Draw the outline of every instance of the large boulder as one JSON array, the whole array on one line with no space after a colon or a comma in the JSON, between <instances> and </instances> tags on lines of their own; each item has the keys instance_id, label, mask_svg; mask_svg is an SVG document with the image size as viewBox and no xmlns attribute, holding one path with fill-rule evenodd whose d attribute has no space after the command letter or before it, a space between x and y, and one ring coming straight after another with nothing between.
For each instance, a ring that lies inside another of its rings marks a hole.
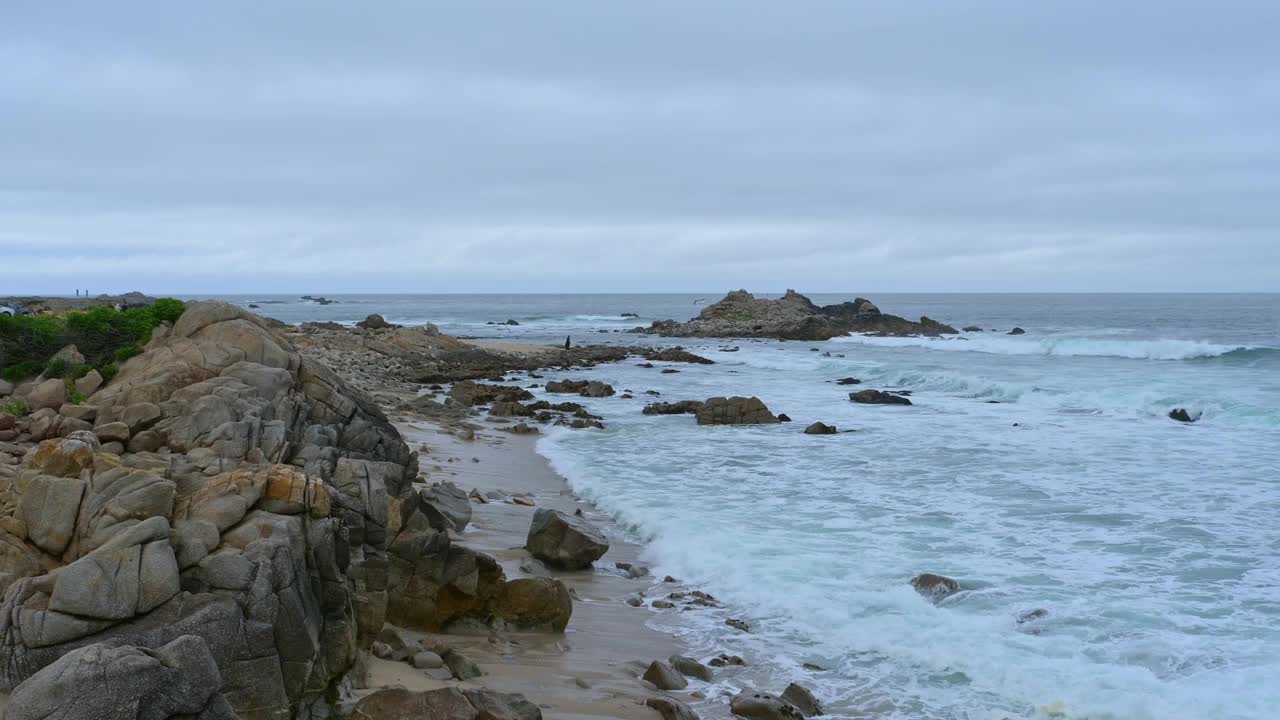
<instances>
[{"instance_id":1,"label":"large boulder","mask_svg":"<svg viewBox=\"0 0 1280 720\"><path fill-rule=\"evenodd\" d=\"M820 703L809 689L793 681L783 691L781 699L791 704L807 717L822 715L823 711Z\"/></svg>"},{"instance_id":2,"label":"large boulder","mask_svg":"<svg viewBox=\"0 0 1280 720\"><path fill-rule=\"evenodd\" d=\"M67 397L65 380L54 378L39 382L28 394L26 401L30 410L35 411L46 409L51 409L55 410L66 402Z\"/></svg>"},{"instance_id":3,"label":"large boulder","mask_svg":"<svg viewBox=\"0 0 1280 720\"><path fill-rule=\"evenodd\" d=\"M583 518L568 515L556 510L541 508L535 512L527 537L526 549L535 557L556 568L572 570L589 568L593 562L605 554L609 548L609 543L601 531Z\"/></svg>"},{"instance_id":4,"label":"large boulder","mask_svg":"<svg viewBox=\"0 0 1280 720\"><path fill-rule=\"evenodd\" d=\"M778 696L746 688L741 691L731 699L730 710L735 715L753 720L803 720L804 716L796 707Z\"/></svg>"},{"instance_id":5,"label":"large boulder","mask_svg":"<svg viewBox=\"0 0 1280 720\"><path fill-rule=\"evenodd\" d=\"M16 687L10 697L5 717L9 720L232 720L238 717L221 692L222 680L219 669L207 643L196 635L183 635L160 647L151 649L129 645L113 646L94 644L69 652Z\"/></svg>"},{"instance_id":6,"label":"large boulder","mask_svg":"<svg viewBox=\"0 0 1280 720\"><path fill-rule=\"evenodd\" d=\"M538 707L517 693L505 694L484 688L464 689L449 687L423 692L412 691L398 687L378 690L366 696L355 705L349 716L350 720L425 720L430 719L451 720L540 720L542 716Z\"/></svg>"},{"instance_id":7,"label":"large boulder","mask_svg":"<svg viewBox=\"0 0 1280 720\"><path fill-rule=\"evenodd\" d=\"M655 686L658 690L682 690L688 686L688 680L667 662L655 660L647 668L642 678Z\"/></svg>"},{"instance_id":8,"label":"large boulder","mask_svg":"<svg viewBox=\"0 0 1280 720\"><path fill-rule=\"evenodd\" d=\"M93 369L82 377L74 381L74 385L76 389L82 396L87 398L99 389L105 381L97 369Z\"/></svg>"},{"instance_id":9,"label":"large boulder","mask_svg":"<svg viewBox=\"0 0 1280 720\"><path fill-rule=\"evenodd\" d=\"M687 704L669 697L659 696L646 699L645 705L659 713L664 720L699 720L699 716Z\"/></svg>"},{"instance_id":10,"label":"large boulder","mask_svg":"<svg viewBox=\"0 0 1280 720\"><path fill-rule=\"evenodd\" d=\"M557 579L544 577L516 579L506 582L499 593L494 609L495 616L514 626L529 629L544 629L556 632L564 632L572 613L572 599L564 583Z\"/></svg>"},{"instance_id":11,"label":"large boulder","mask_svg":"<svg viewBox=\"0 0 1280 720\"><path fill-rule=\"evenodd\" d=\"M391 504L410 495L418 461L373 401L300 352L269 322L223 302L191 303L171 330L155 334L143 353L124 362L115 378L94 393L97 431L113 452L76 417L52 414L44 431L66 438L45 440L0 480L0 691L10 691L70 654L91 645L131 646L153 653L188 634L207 644L226 703L245 720L310 716L321 711L381 627L387 615ZM206 717L195 707L172 711L184 717ZM150 717L169 717L161 703Z\"/></svg>"},{"instance_id":12,"label":"large boulder","mask_svg":"<svg viewBox=\"0 0 1280 720\"><path fill-rule=\"evenodd\" d=\"M485 620L493 614L492 607L499 597L505 584L505 576L500 565L492 557L452 543L447 532L431 529L424 519L410 518L395 535L388 551L386 620L394 624L427 632L441 631L454 621L466 618Z\"/></svg>"},{"instance_id":13,"label":"large boulder","mask_svg":"<svg viewBox=\"0 0 1280 720\"><path fill-rule=\"evenodd\" d=\"M461 533L471 521L472 515L471 504L467 493L452 482L446 481L420 490L417 494L423 510L430 519L433 528Z\"/></svg>"},{"instance_id":14,"label":"large boulder","mask_svg":"<svg viewBox=\"0 0 1280 720\"><path fill-rule=\"evenodd\" d=\"M780 421L758 397L714 397L707 400L696 410L697 424L704 425L773 424Z\"/></svg>"}]
</instances>

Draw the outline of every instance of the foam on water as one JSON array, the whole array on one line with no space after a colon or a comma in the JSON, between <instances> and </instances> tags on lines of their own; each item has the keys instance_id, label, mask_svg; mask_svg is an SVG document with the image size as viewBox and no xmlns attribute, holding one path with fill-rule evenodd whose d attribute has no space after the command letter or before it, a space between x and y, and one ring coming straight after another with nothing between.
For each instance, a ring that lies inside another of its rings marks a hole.
<instances>
[{"instance_id":1,"label":"foam on water","mask_svg":"<svg viewBox=\"0 0 1280 720\"><path fill-rule=\"evenodd\" d=\"M710 346L691 348L721 362L664 376L623 363L589 373L635 391L656 387L667 400L754 393L796 423L748 428L698 428L690 418L642 416L639 401L589 400L610 426L603 432L551 434L538 445L576 489L649 541L656 570L702 585L729 604L729 609L657 617L704 653L747 650L768 661L753 681L777 689L798 675L802 661L830 668L808 676L837 716L912 718L1240 719L1265 717L1280 699L1280 689L1262 680L1280 669L1280 533L1273 519L1280 507L1274 469L1280 458L1280 392L1259 387L1253 368L1176 363L1154 366L1121 356L982 355L936 354L925 348L831 342L821 348L845 359L809 352L806 343L752 343L730 356ZM857 375L866 387L911 388L916 406L903 408L855 406L831 379ZM906 582L920 571L957 576L967 589L936 608L914 593ZM815 419L858 432L816 439L798 432ZM1177 424L1163 415L1179 402L1204 415L1196 426ZM758 632L745 636L722 625L728 615L750 618ZM1037 607L1049 610L1048 618L1020 626L1016 617Z\"/></svg>"},{"instance_id":2,"label":"foam on water","mask_svg":"<svg viewBox=\"0 0 1280 720\"><path fill-rule=\"evenodd\" d=\"M1255 349L1247 346L1232 346L1196 340L1168 339L1112 339L1104 337L1052 336L1014 336L987 334L967 334L959 336L923 337L881 337L857 335L839 338L835 342L886 347L922 347L935 350L990 353L994 354L1101 357L1156 360L1183 360L1221 356L1229 353Z\"/></svg>"}]
</instances>

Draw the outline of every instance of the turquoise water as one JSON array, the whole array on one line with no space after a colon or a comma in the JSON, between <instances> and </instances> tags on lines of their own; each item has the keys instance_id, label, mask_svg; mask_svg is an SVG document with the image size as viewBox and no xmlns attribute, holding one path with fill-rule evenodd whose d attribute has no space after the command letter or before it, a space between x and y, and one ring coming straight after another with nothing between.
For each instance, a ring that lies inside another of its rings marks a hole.
<instances>
[{"instance_id":1,"label":"turquoise water","mask_svg":"<svg viewBox=\"0 0 1280 720\"><path fill-rule=\"evenodd\" d=\"M609 425L605 431L553 433L538 446L579 492L614 514L628 531L647 540L656 571L700 585L727 602L727 610L654 615L654 623L678 633L700 652L728 650L758 659L744 676L725 681L775 687L803 678L838 717L1235 719L1270 717L1280 697L1280 509L1280 295L1097 295L881 296L871 298L887 312L1000 329L949 340L842 338L823 343L736 342L738 353L718 352L725 342L685 343L719 363L664 374L626 362L576 373L636 391L657 390L667 400L754 393L795 423L745 428L697 428L692 418L641 415L644 398L585 400ZM448 331L542 341L559 337L634 343L637 337L606 332L636 324L619 313L637 312L643 320L693 315L697 296L364 297L332 306L261 306L284 319L357 319L374 310L404 322L436 322ZM856 406L833 380L848 375L862 379L862 387L912 390L913 407ZM955 576L965 589L935 607L914 593L907 581L921 571ZM816 438L799 431L817 419L855 432ZM748 618L757 631L747 636L722 625L727 616ZM1172 407L1185 407L1201 420L1187 426L1164 416ZM1040 607L1047 616L1021 625L1017 616ZM499 329L483 323L510 317L522 325ZM703 711L716 715L722 702L713 692ZM1016 323L1029 333L1017 338L1002 333ZM822 303L853 296L815 296Z\"/></svg>"}]
</instances>

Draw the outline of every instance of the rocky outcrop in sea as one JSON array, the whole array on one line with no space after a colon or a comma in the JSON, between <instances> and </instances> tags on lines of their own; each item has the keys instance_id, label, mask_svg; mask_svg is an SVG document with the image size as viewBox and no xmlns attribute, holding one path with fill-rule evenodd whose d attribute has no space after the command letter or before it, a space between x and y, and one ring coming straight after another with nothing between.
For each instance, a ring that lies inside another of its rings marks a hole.
<instances>
[{"instance_id":1,"label":"rocky outcrop in sea","mask_svg":"<svg viewBox=\"0 0 1280 720\"><path fill-rule=\"evenodd\" d=\"M683 323L672 320L655 321L650 327L636 331L668 337L759 337L798 340L824 340L852 333L892 336L958 334L955 328L924 316L915 321L883 313L869 300L858 298L854 301L834 305L818 306L805 296L789 289L782 298L774 299L757 298L745 290L729 292L721 301L703 308L699 316Z\"/></svg>"}]
</instances>

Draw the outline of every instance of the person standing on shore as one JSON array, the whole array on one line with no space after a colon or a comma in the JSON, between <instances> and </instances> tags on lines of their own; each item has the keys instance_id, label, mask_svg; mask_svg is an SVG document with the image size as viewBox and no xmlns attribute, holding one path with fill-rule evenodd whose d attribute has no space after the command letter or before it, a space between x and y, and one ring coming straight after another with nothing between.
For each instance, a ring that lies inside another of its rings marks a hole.
<instances>
[{"instance_id":1,"label":"person standing on shore","mask_svg":"<svg viewBox=\"0 0 1280 720\"><path fill-rule=\"evenodd\" d=\"M567 334L566 339L564 345L564 350L569 350L571 345L570 335L569 337Z\"/></svg>"}]
</instances>

